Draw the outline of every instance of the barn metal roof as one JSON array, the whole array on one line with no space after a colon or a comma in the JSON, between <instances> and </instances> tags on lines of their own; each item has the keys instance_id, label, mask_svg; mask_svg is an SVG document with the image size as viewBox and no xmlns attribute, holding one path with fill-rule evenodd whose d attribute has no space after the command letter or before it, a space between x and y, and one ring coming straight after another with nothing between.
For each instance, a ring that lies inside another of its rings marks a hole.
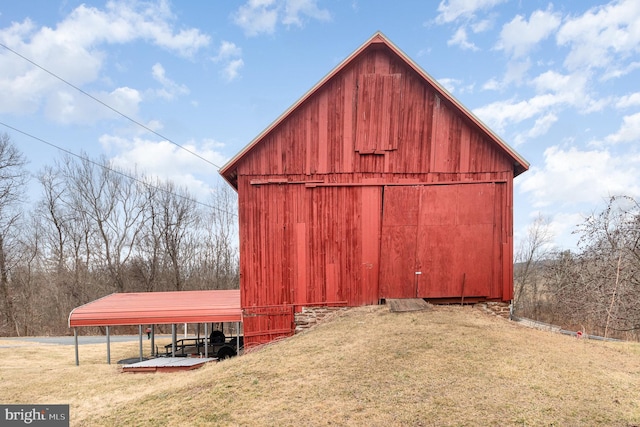
<instances>
[{"instance_id":1,"label":"barn metal roof","mask_svg":"<svg viewBox=\"0 0 640 427\"><path fill-rule=\"evenodd\" d=\"M529 169L529 163L508 144L468 109L430 75L384 35L378 31L323 78L265 129L220 169L219 174L235 188L237 188L236 175L236 167L243 157L249 152L268 134L281 123L296 109L322 87L326 83L369 47L373 45L384 45L403 60L444 98L457 108L493 140L502 151L512 159L514 168L514 177Z\"/></svg>"},{"instance_id":2,"label":"barn metal roof","mask_svg":"<svg viewBox=\"0 0 640 427\"><path fill-rule=\"evenodd\" d=\"M162 324L228 322L242 322L242 313L240 305L240 290L202 290L196 291L126 293L114 293L76 308L69 314L68 327Z\"/></svg>"}]
</instances>

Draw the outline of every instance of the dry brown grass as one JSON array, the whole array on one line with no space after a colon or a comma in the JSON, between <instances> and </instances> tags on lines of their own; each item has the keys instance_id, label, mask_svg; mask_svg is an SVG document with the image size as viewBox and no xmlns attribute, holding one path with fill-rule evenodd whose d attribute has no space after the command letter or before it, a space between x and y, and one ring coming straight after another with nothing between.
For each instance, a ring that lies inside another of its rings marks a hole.
<instances>
[{"instance_id":1,"label":"dry brown grass","mask_svg":"<svg viewBox=\"0 0 640 427\"><path fill-rule=\"evenodd\" d=\"M72 346L33 346L17 349L0 349L2 360L0 398L1 403L70 403L72 425L94 426L173 425L353 425L357 426L426 425L528 425L584 425L631 426L640 424L640 345L632 343L609 343L585 340L529 329L468 307L439 307L420 313L389 313L385 306L356 308L306 333L266 347L250 354L187 372L164 374L121 374L116 366L105 365L105 345L80 347L81 366L75 367ZM112 359L137 356L138 343L113 344Z\"/></svg>"}]
</instances>

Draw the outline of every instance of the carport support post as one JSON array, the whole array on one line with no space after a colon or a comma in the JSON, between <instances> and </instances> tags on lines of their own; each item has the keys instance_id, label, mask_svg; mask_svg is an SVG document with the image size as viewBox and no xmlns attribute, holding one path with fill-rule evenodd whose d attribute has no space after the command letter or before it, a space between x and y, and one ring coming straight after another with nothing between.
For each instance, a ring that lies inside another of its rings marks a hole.
<instances>
[{"instance_id":1,"label":"carport support post","mask_svg":"<svg viewBox=\"0 0 640 427\"><path fill-rule=\"evenodd\" d=\"M111 364L110 350L110 330L109 326L106 326L106 334L107 352L107 363L110 364Z\"/></svg>"},{"instance_id":2,"label":"carport support post","mask_svg":"<svg viewBox=\"0 0 640 427\"><path fill-rule=\"evenodd\" d=\"M202 353L200 350L200 344L201 332L200 328L201 324L199 323L197 323L196 330L197 334L196 343L196 349L198 352L199 357L202 357Z\"/></svg>"},{"instance_id":3,"label":"carport support post","mask_svg":"<svg viewBox=\"0 0 640 427\"><path fill-rule=\"evenodd\" d=\"M204 334L205 354L205 358L208 358L208 344L209 346L208 339L208 325L205 321L204 326Z\"/></svg>"},{"instance_id":4,"label":"carport support post","mask_svg":"<svg viewBox=\"0 0 640 427\"><path fill-rule=\"evenodd\" d=\"M77 329L78 328L74 327L74 333L75 351L75 362L76 366L79 366L79 362L78 345L78 338Z\"/></svg>"},{"instance_id":5,"label":"carport support post","mask_svg":"<svg viewBox=\"0 0 640 427\"><path fill-rule=\"evenodd\" d=\"M172 357L175 357L176 339L177 341L176 334L176 324L172 324Z\"/></svg>"},{"instance_id":6,"label":"carport support post","mask_svg":"<svg viewBox=\"0 0 640 427\"><path fill-rule=\"evenodd\" d=\"M139 351L140 361L143 361L143 350L142 325L139 325Z\"/></svg>"},{"instance_id":7,"label":"carport support post","mask_svg":"<svg viewBox=\"0 0 640 427\"><path fill-rule=\"evenodd\" d=\"M151 325L151 355L156 356L155 349L155 325Z\"/></svg>"},{"instance_id":8,"label":"carport support post","mask_svg":"<svg viewBox=\"0 0 640 427\"><path fill-rule=\"evenodd\" d=\"M240 355L239 354L240 348L240 339L239 335L240 331L240 322L236 322L236 354Z\"/></svg>"}]
</instances>

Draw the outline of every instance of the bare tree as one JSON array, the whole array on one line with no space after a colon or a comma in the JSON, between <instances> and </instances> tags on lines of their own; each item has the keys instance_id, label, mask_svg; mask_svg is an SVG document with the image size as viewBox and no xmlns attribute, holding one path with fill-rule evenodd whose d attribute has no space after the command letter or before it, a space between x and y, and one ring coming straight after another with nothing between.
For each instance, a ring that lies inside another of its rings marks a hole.
<instances>
[{"instance_id":1,"label":"bare tree","mask_svg":"<svg viewBox=\"0 0 640 427\"><path fill-rule=\"evenodd\" d=\"M226 185L218 185L213 191L210 200L212 208L208 213L206 221L207 229L205 256L201 265L207 272L207 276L214 279L213 287L221 289L239 288L239 275L238 240L237 195Z\"/></svg>"},{"instance_id":2,"label":"bare tree","mask_svg":"<svg viewBox=\"0 0 640 427\"><path fill-rule=\"evenodd\" d=\"M0 323L0 331L7 334L60 333L66 330L66 319L70 309L111 292L204 289L226 289L238 287L238 237L235 193L226 186L216 188L212 194L210 211L200 208L188 191L169 182L152 182L129 172L119 171L105 159L97 161L67 157L43 168L38 177L43 193L28 223L23 225L19 200L27 175L22 168L24 160L5 137L0 152ZM8 174L12 169L21 173Z\"/></svg>"},{"instance_id":3,"label":"bare tree","mask_svg":"<svg viewBox=\"0 0 640 427\"><path fill-rule=\"evenodd\" d=\"M627 338L640 336L640 207L635 199L627 196L618 196L610 198L604 209L589 216L578 227L576 232L580 235L578 253L563 252L555 256L553 261L545 265L545 286L549 289L552 306L550 310L555 322L571 329L579 329L606 336L613 334Z\"/></svg>"},{"instance_id":4,"label":"bare tree","mask_svg":"<svg viewBox=\"0 0 640 427\"><path fill-rule=\"evenodd\" d=\"M62 274L67 268L66 262L67 254L66 246L69 238L68 233L70 225L73 229L72 216L65 208L65 203L64 198L66 189L60 175L50 166L46 166L38 175L38 180L42 187L43 193L43 197L37 208L40 215L46 228L50 229L50 233L48 233L48 254L50 263L52 263L54 271L58 274Z\"/></svg>"},{"instance_id":5,"label":"bare tree","mask_svg":"<svg viewBox=\"0 0 640 427\"><path fill-rule=\"evenodd\" d=\"M530 317L540 321L540 309L545 300L543 293L544 288L543 269L543 263L550 260L552 253L551 243L553 236L551 232L549 219L539 214L527 229L527 235L520 242L515 254L514 277L514 312L518 315Z\"/></svg>"},{"instance_id":6,"label":"bare tree","mask_svg":"<svg viewBox=\"0 0 640 427\"><path fill-rule=\"evenodd\" d=\"M152 220L146 237L152 239L156 248L160 248L163 261L162 265L166 272L170 289L179 291L185 289L187 277L196 259L196 248L199 244L197 236L200 223L200 216L194 199L186 189L177 187L171 182L157 182L153 187L153 196L148 206Z\"/></svg>"},{"instance_id":7,"label":"bare tree","mask_svg":"<svg viewBox=\"0 0 640 427\"><path fill-rule=\"evenodd\" d=\"M16 260L16 255L15 251L17 230L22 213L20 209L21 198L28 179L28 175L25 168L26 160L22 153L16 148L8 134L4 133L0 135L0 304L2 304L2 324L12 327L18 334L20 331L15 312L10 286L10 271L13 264Z\"/></svg>"},{"instance_id":8,"label":"bare tree","mask_svg":"<svg viewBox=\"0 0 640 427\"><path fill-rule=\"evenodd\" d=\"M146 206L148 211L146 215L148 219L143 225L138 244L138 253L131 259L130 266L130 273L131 279L138 283L142 290L149 292L159 289L157 282L160 280L164 259L162 248L162 236L158 231L160 228L160 216L155 202L159 189L150 184L145 186L145 196L147 200Z\"/></svg>"},{"instance_id":9,"label":"bare tree","mask_svg":"<svg viewBox=\"0 0 640 427\"><path fill-rule=\"evenodd\" d=\"M604 210L588 217L579 228L582 268L582 281L590 296L584 296L584 305L594 323L607 335L609 331L640 331L640 206L636 200L627 196L615 196L610 198Z\"/></svg>"},{"instance_id":10,"label":"bare tree","mask_svg":"<svg viewBox=\"0 0 640 427\"><path fill-rule=\"evenodd\" d=\"M162 227L164 248L169 259L173 278L174 290L182 290L184 286L185 274L192 270L195 258L196 246L195 228L199 225L200 219L195 202L186 189L179 189L168 183L165 191L160 192L162 196L159 200L162 214ZM180 266L186 266L185 271Z\"/></svg>"},{"instance_id":11,"label":"bare tree","mask_svg":"<svg viewBox=\"0 0 640 427\"><path fill-rule=\"evenodd\" d=\"M43 258L41 252L41 245L42 230L37 217L33 214L29 219L27 226L21 228L21 233L16 239L16 261L11 273L15 313L14 317L17 335L30 335L43 332L43 327L47 327L52 323L57 324L58 322L51 322L55 317L55 304L50 297L55 296L55 291L49 287L49 283L44 274Z\"/></svg>"},{"instance_id":12,"label":"bare tree","mask_svg":"<svg viewBox=\"0 0 640 427\"><path fill-rule=\"evenodd\" d=\"M73 209L82 215L82 220L86 222L94 232L89 236L92 253L92 260L107 274L111 287L117 292L124 292L126 288L124 273L126 264L134 255L141 231L145 222L146 200L138 185L133 183L104 158L99 162L84 159L79 162L68 162L65 171L65 178L69 187Z\"/></svg>"},{"instance_id":13,"label":"bare tree","mask_svg":"<svg viewBox=\"0 0 640 427\"><path fill-rule=\"evenodd\" d=\"M59 316L65 316L72 308L89 300L93 295L87 286L91 281L88 274L91 251L89 242L92 234L89 222L84 220L82 213L73 208L72 192L64 178L64 171L69 165L62 165L56 162L55 167L47 166L37 175L42 188L42 197L35 209L42 233L40 245L46 272L49 278L48 282L55 288L50 297L56 302ZM65 158L66 163L72 162L71 158Z\"/></svg>"}]
</instances>

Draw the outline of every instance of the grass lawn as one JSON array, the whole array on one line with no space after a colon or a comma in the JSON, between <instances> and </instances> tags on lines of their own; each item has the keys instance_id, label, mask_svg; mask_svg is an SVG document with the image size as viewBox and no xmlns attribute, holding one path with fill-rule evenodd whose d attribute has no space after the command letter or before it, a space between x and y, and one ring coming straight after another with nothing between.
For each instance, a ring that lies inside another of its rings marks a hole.
<instances>
[{"instance_id":1,"label":"grass lawn","mask_svg":"<svg viewBox=\"0 0 640 427\"><path fill-rule=\"evenodd\" d=\"M106 345L80 345L80 367L75 366L73 346L26 344L18 348L1 348L16 343L0 337L0 403L70 403L71 426L167 426L171 425L312 426L339 425L368 426L475 426L570 426L593 425L630 427L640 425L640 344L591 341L530 329L470 307L436 307L424 312L390 313L385 305L352 309L305 333L270 345L246 355L190 371L175 373L139 374L121 373L117 365L106 365ZM111 361L138 356L138 343L112 343Z\"/></svg>"}]
</instances>

